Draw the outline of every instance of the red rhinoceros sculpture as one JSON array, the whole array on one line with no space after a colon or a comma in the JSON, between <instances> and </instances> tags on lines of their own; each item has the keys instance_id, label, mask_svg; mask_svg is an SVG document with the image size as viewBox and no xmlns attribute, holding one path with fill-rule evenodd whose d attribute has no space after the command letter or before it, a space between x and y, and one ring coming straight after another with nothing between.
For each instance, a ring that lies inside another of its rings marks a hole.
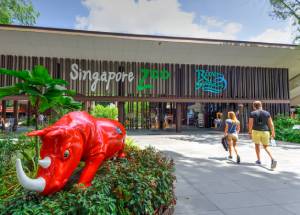
<instances>
[{"instance_id":1,"label":"red rhinoceros sculpture","mask_svg":"<svg viewBox=\"0 0 300 215\"><path fill-rule=\"evenodd\" d=\"M101 118L97 119L85 112L72 112L65 115L53 125L44 129L31 132L26 135L31 136L39 136L42 141L42 146L40 152L40 156L42 160L39 160L39 167L36 179L32 179L26 176L23 170L20 159L16 161L17 176L21 185L26 189L39 192L43 195L51 194L62 189L80 162L85 160L85 166L80 176L78 183L86 187L90 186L97 170L104 160L114 157L125 157L124 150L126 131L122 124L117 121Z\"/></svg>"}]
</instances>

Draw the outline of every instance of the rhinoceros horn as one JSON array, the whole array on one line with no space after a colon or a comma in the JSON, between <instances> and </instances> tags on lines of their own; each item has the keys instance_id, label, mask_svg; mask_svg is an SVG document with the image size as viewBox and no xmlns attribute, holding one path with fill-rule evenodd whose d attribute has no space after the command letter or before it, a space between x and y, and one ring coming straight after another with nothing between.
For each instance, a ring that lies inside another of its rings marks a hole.
<instances>
[{"instance_id":1,"label":"rhinoceros horn","mask_svg":"<svg viewBox=\"0 0 300 215\"><path fill-rule=\"evenodd\" d=\"M40 177L36 179L32 179L27 176L24 171L22 166L21 161L22 160L18 159L16 161L16 167L17 177L21 185L26 189L32 191L41 192L45 189L46 183L45 179L41 177Z\"/></svg>"}]
</instances>

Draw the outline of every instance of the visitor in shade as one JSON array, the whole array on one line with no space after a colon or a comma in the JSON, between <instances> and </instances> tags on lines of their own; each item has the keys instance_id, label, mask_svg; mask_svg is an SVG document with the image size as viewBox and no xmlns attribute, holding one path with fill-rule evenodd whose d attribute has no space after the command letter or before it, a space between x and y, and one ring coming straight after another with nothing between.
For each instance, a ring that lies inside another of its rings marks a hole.
<instances>
[{"instance_id":1,"label":"visitor in shade","mask_svg":"<svg viewBox=\"0 0 300 215\"><path fill-rule=\"evenodd\" d=\"M274 139L275 137L275 132L273 123L272 118L269 112L264 110L263 111L262 104L260 101L256 101L253 103L253 107L254 111L251 112L249 120L249 134L255 144L255 147L257 158L256 164L260 165L261 164L260 153L260 144L262 144L265 150L271 159L271 168L272 170L276 168L277 164L277 162L273 157L269 148L270 136L270 131L271 133L271 138Z\"/></svg>"}]
</instances>

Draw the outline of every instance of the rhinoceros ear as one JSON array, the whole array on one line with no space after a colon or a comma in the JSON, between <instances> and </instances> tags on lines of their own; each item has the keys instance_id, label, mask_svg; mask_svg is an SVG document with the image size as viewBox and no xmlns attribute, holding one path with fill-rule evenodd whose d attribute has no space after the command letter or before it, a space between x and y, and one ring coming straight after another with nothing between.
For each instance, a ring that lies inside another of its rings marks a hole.
<instances>
[{"instance_id":1,"label":"rhinoceros ear","mask_svg":"<svg viewBox=\"0 0 300 215\"><path fill-rule=\"evenodd\" d=\"M29 136L41 136L45 135L48 131L45 129L41 129L43 130L38 130L30 132L25 135Z\"/></svg>"},{"instance_id":2,"label":"rhinoceros ear","mask_svg":"<svg viewBox=\"0 0 300 215\"><path fill-rule=\"evenodd\" d=\"M66 130L65 128L61 128L57 127L59 128L53 129L50 131L46 133L47 137L52 137L65 136L66 134Z\"/></svg>"}]
</instances>

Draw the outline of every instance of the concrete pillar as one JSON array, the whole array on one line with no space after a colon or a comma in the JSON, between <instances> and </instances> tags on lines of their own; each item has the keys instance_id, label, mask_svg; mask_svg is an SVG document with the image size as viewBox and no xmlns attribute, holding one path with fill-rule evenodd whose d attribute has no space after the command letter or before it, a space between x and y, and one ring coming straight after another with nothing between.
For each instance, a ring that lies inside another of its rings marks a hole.
<instances>
[{"instance_id":1,"label":"concrete pillar","mask_svg":"<svg viewBox=\"0 0 300 215\"><path fill-rule=\"evenodd\" d=\"M125 103L123 102L119 102L117 103L118 111L118 121L122 124L124 125L125 121L125 111L124 106L125 108Z\"/></svg>"},{"instance_id":2,"label":"concrete pillar","mask_svg":"<svg viewBox=\"0 0 300 215\"><path fill-rule=\"evenodd\" d=\"M182 119L182 103L176 103L176 132L180 132L181 131Z\"/></svg>"},{"instance_id":3,"label":"concrete pillar","mask_svg":"<svg viewBox=\"0 0 300 215\"><path fill-rule=\"evenodd\" d=\"M14 100L16 101L13 101L13 114L14 120L13 127L13 131L16 131L17 130L18 122L18 116L19 106L18 101Z\"/></svg>"}]
</instances>

